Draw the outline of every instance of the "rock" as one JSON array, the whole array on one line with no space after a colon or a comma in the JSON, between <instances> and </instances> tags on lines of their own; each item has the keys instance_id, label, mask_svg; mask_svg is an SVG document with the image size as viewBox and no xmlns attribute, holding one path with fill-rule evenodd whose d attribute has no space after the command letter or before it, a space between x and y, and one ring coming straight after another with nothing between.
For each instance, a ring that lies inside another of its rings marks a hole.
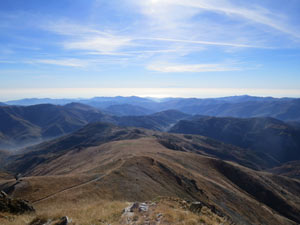
<instances>
[{"instance_id":1,"label":"rock","mask_svg":"<svg viewBox=\"0 0 300 225\"><path fill-rule=\"evenodd\" d=\"M163 215L161 214L163 213L159 213L156 215L156 219L154 219L158 222L160 222L160 220L161 220Z\"/></svg>"},{"instance_id":2,"label":"rock","mask_svg":"<svg viewBox=\"0 0 300 225\"><path fill-rule=\"evenodd\" d=\"M139 205L139 204L140 203L136 202L127 207L123 210L123 215L125 213L134 212L135 209L138 209Z\"/></svg>"},{"instance_id":3,"label":"rock","mask_svg":"<svg viewBox=\"0 0 300 225\"><path fill-rule=\"evenodd\" d=\"M139 212L147 212L149 208L149 206L145 203L141 203L138 208L139 210Z\"/></svg>"},{"instance_id":4,"label":"rock","mask_svg":"<svg viewBox=\"0 0 300 225\"><path fill-rule=\"evenodd\" d=\"M65 217L60 218L60 220L53 225L69 225L67 224L71 223L71 218L70 220L67 216L63 216Z\"/></svg>"},{"instance_id":5,"label":"rock","mask_svg":"<svg viewBox=\"0 0 300 225\"><path fill-rule=\"evenodd\" d=\"M29 223L29 225L48 225L51 221L51 220L43 218L40 218L38 217L36 218Z\"/></svg>"},{"instance_id":6,"label":"rock","mask_svg":"<svg viewBox=\"0 0 300 225\"><path fill-rule=\"evenodd\" d=\"M41 217L37 217L28 224L30 225L67 225L71 223L73 221L70 219L66 216L65 216L58 219L53 219Z\"/></svg>"},{"instance_id":7,"label":"rock","mask_svg":"<svg viewBox=\"0 0 300 225\"><path fill-rule=\"evenodd\" d=\"M5 198L9 196L3 191L1 191L0 194L0 198Z\"/></svg>"},{"instance_id":8,"label":"rock","mask_svg":"<svg viewBox=\"0 0 300 225\"><path fill-rule=\"evenodd\" d=\"M33 207L29 202L25 200L13 199L8 196L5 192L1 191L0 196L0 212L7 212L15 214L21 214L29 212L34 212L35 210Z\"/></svg>"},{"instance_id":9,"label":"rock","mask_svg":"<svg viewBox=\"0 0 300 225\"><path fill-rule=\"evenodd\" d=\"M204 205L200 202L192 202L189 208L190 211L196 213L200 213L202 208Z\"/></svg>"}]
</instances>

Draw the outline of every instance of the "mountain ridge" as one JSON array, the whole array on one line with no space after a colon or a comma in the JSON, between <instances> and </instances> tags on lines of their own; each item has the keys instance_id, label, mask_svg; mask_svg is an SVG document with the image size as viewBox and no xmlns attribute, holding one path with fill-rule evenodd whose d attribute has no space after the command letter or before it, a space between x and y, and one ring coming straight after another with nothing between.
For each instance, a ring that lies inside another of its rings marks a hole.
<instances>
[{"instance_id":1,"label":"mountain ridge","mask_svg":"<svg viewBox=\"0 0 300 225\"><path fill-rule=\"evenodd\" d=\"M2 126L0 128L0 147L10 149L19 148L46 140L64 135L72 132L86 125L91 122L99 121L113 123L120 126L133 126L157 130L161 131L166 130L181 119L190 116L175 110L170 110L143 116L123 116L123 117L107 114L103 111L87 105L73 102L62 106L49 104L42 104L30 106L6 106L0 107L0 122Z\"/></svg>"},{"instance_id":2,"label":"mountain ridge","mask_svg":"<svg viewBox=\"0 0 300 225\"><path fill-rule=\"evenodd\" d=\"M160 99L160 101L155 101L148 98L143 98L134 96L128 97L116 96L118 97L96 97L89 99L26 99L6 102L5 104L28 105L39 103L65 104L73 102L83 103L102 110L111 106L116 105L128 104L146 109L155 112L172 109L181 111L188 114L197 114L222 117L226 116L243 117L271 117L287 121L300 121L300 117L299 113L300 107L300 98L283 98L263 97L249 96L245 95L243 96L235 96L216 98L170 98Z\"/></svg>"},{"instance_id":3,"label":"mountain ridge","mask_svg":"<svg viewBox=\"0 0 300 225\"><path fill-rule=\"evenodd\" d=\"M79 187L63 192L64 200L72 201L92 195L94 199L103 198L131 201L145 201L162 196L168 196L177 197L191 201L200 201L227 216L237 224L257 224L262 223L267 225L276 224L297 224L300 220L300 210L299 203L300 181L278 176L244 167L233 161L222 160L219 155L208 155L206 151L208 148L212 153L226 147L230 152L237 150L242 155L248 151L236 148L201 136L171 134L136 128L124 128L105 123L94 123L88 125L72 134L30 148L22 154L9 157L10 164L9 168L24 175L20 183L11 188L11 181L0 182L0 187L17 197L21 196L26 199L34 202L40 199L46 198L41 204L50 204L61 201L58 192L77 185ZM87 185L81 186L82 182Z\"/></svg>"},{"instance_id":4,"label":"mountain ridge","mask_svg":"<svg viewBox=\"0 0 300 225\"><path fill-rule=\"evenodd\" d=\"M72 103L64 106L60 106L48 104L44 104L29 106L4 106L0 107L0 119L1 123L0 132L0 140L2 148L15 148L19 146L24 146L66 134L80 128L90 122L102 120L109 121L113 119L111 117L106 115L94 108L77 103Z\"/></svg>"},{"instance_id":5,"label":"mountain ridge","mask_svg":"<svg viewBox=\"0 0 300 225\"><path fill-rule=\"evenodd\" d=\"M243 118L223 117L195 116L194 119L180 121L169 130L170 132L192 134L197 134L209 137L226 143L235 145L243 148L255 150L260 152L264 152L269 154L281 162L285 162L300 159L300 129L297 128L274 118Z\"/></svg>"}]
</instances>

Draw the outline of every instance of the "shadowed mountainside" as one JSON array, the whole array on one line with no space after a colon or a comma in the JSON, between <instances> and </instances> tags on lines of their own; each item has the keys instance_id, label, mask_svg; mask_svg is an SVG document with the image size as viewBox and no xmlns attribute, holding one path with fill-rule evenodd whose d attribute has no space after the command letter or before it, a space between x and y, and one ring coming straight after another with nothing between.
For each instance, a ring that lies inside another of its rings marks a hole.
<instances>
[{"instance_id":1,"label":"shadowed mountainside","mask_svg":"<svg viewBox=\"0 0 300 225\"><path fill-rule=\"evenodd\" d=\"M164 131L168 130L171 126L180 120L188 117L191 115L188 115L179 111L173 110L166 110L168 111L164 111L145 116L126 116L118 118L117 123L120 126L125 126L138 127L155 130L158 131Z\"/></svg>"},{"instance_id":2,"label":"shadowed mountainside","mask_svg":"<svg viewBox=\"0 0 300 225\"><path fill-rule=\"evenodd\" d=\"M283 162L300 159L300 129L273 118L249 118L245 119L239 118L222 118L202 116L196 116L195 119L187 120L181 120L168 131L175 133L196 134L205 136L244 148L266 153L272 156L279 161Z\"/></svg>"},{"instance_id":3,"label":"shadowed mountainside","mask_svg":"<svg viewBox=\"0 0 300 225\"><path fill-rule=\"evenodd\" d=\"M6 106L0 107L0 145L4 148L12 148L42 141L43 140L59 136L69 133L80 128L90 122L97 121L108 121L112 120L110 116L105 115L98 110L88 106L76 103L72 103L64 106L46 104L23 107L25 106Z\"/></svg>"},{"instance_id":4,"label":"shadowed mountainside","mask_svg":"<svg viewBox=\"0 0 300 225\"><path fill-rule=\"evenodd\" d=\"M74 133L51 141L45 142L40 144L23 150L23 154L10 157L10 161L14 162L6 167L15 172L29 173L30 169L44 162L50 161L71 150L81 151L81 150L86 148L100 145L112 141L138 139L144 137L152 137L161 145L169 149L177 151L188 152L221 158L222 159L233 161L254 169L261 169L273 167L279 165L278 162L271 157L265 154L258 153L222 143L202 136L184 135L175 135L136 128L122 128L112 124L102 123L94 123L88 125Z\"/></svg>"},{"instance_id":5,"label":"shadowed mountainside","mask_svg":"<svg viewBox=\"0 0 300 225\"><path fill-rule=\"evenodd\" d=\"M153 111L140 106L133 105L129 104L121 104L117 105L113 105L109 106L106 108L104 108L104 112L106 112L109 114L117 116L139 116L148 115L154 113Z\"/></svg>"},{"instance_id":6,"label":"shadowed mountainside","mask_svg":"<svg viewBox=\"0 0 300 225\"><path fill-rule=\"evenodd\" d=\"M17 148L36 143L72 132L92 122L100 121L113 123L122 126L133 126L157 130L165 130L180 120L180 119L188 117L188 115L175 110L171 110L144 116L133 116L119 117L106 114L90 106L77 103L71 103L63 106L46 104L30 106L6 106L0 107L0 147L7 149Z\"/></svg>"},{"instance_id":7,"label":"shadowed mountainside","mask_svg":"<svg viewBox=\"0 0 300 225\"><path fill-rule=\"evenodd\" d=\"M274 168L267 170L270 172L276 174L293 178L300 179L300 161L291 161Z\"/></svg>"},{"instance_id":8,"label":"shadowed mountainside","mask_svg":"<svg viewBox=\"0 0 300 225\"><path fill-rule=\"evenodd\" d=\"M0 170L2 166L3 166L4 162L9 155L9 152L8 151L2 150L0 148Z\"/></svg>"},{"instance_id":9,"label":"shadowed mountainside","mask_svg":"<svg viewBox=\"0 0 300 225\"><path fill-rule=\"evenodd\" d=\"M262 98L247 96L239 98L238 99L238 95L236 98L204 99L176 99L163 103L165 109L171 108L190 114L198 114L211 116L224 117L239 117L243 118L254 117L272 117L280 120L289 121L300 121L300 115L299 113L300 109L300 99L291 99L285 98L281 99L269 98Z\"/></svg>"},{"instance_id":10,"label":"shadowed mountainside","mask_svg":"<svg viewBox=\"0 0 300 225\"><path fill-rule=\"evenodd\" d=\"M13 185L12 181L6 180L0 181L0 186L15 197L22 197L33 202L35 206L57 204L62 201L86 198L102 198L132 201L144 201L160 196L172 196L194 201L200 201L212 207L217 211L229 217L237 224L295 224L300 222L300 197L300 182L291 179L253 170L236 164L238 162L255 166L255 162L250 162L247 150L241 149L200 136L190 135L170 134L135 128L121 128L110 124L96 123L87 126L72 134L29 148L23 154L9 157L9 169L26 175L19 184ZM221 155L226 153L226 148L231 155L236 151L236 157L230 162L218 159Z\"/></svg>"}]
</instances>

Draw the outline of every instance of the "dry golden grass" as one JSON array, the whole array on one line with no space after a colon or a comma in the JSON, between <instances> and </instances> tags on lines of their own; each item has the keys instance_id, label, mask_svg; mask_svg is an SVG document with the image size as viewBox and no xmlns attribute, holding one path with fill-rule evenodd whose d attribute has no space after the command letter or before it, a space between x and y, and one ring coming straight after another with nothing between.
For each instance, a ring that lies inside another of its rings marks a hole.
<instances>
[{"instance_id":1,"label":"dry golden grass","mask_svg":"<svg viewBox=\"0 0 300 225\"><path fill-rule=\"evenodd\" d=\"M39 219L46 221L50 219L54 220L66 216L72 219L72 225L105 225L109 224L114 225L126 224L124 219L122 216L123 209L127 207L130 203L123 201L95 200L90 198L86 199L65 201L51 201L46 203L40 204L36 206L36 213L20 215L13 215L5 213L0 213L0 225L27 225L34 220ZM203 207L200 214L195 214L184 208L178 202L168 198L162 198L154 202L157 203L150 207L148 212L144 213L138 212L136 210L134 217L136 224L142 224L146 220L155 222L160 214L160 225L174 224L175 225L191 225L195 224L216 225L222 224L226 225L229 224L225 219L213 213L207 208Z\"/></svg>"},{"instance_id":2,"label":"dry golden grass","mask_svg":"<svg viewBox=\"0 0 300 225\"><path fill-rule=\"evenodd\" d=\"M115 201L102 200L98 201L86 200L81 200L75 203L73 202L67 202L56 204L51 204L39 206L36 209L36 213L22 215L18 215L0 214L0 225L25 225L29 223L36 218L55 219L59 218L63 216L67 216L72 219L72 224L83 225L87 225L96 224L94 225L108 224L117 225L122 213L122 210L129 204L125 202Z\"/></svg>"},{"instance_id":3,"label":"dry golden grass","mask_svg":"<svg viewBox=\"0 0 300 225\"><path fill-rule=\"evenodd\" d=\"M191 225L195 224L199 225L218 225L220 224L227 225L231 224L226 218L220 217L212 212L208 208L204 208L200 213L194 213L183 207L178 202L173 200L169 198L164 198L159 201L156 201L156 204L148 203L150 209L146 212L139 212L138 210L134 210L133 215L129 214L127 216L123 215L120 224L124 225L127 224L150 224L171 225L169 224L176 225Z\"/></svg>"},{"instance_id":4,"label":"dry golden grass","mask_svg":"<svg viewBox=\"0 0 300 225\"><path fill-rule=\"evenodd\" d=\"M0 213L0 224L3 225L24 225L29 223L29 222L35 218L35 215L33 214L16 215L12 215L7 213Z\"/></svg>"},{"instance_id":5,"label":"dry golden grass","mask_svg":"<svg viewBox=\"0 0 300 225\"><path fill-rule=\"evenodd\" d=\"M126 205L126 201L143 201L160 196L170 196L182 198L188 200L197 200L214 205L236 221L246 221L253 224L281 224L288 225L295 224L275 211L259 202L249 194L226 177L224 172L216 166L217 161L213 158L188 152L175 151L167 149L158 143L154 137L131 140L116 141L74 152L71 151L59 157L49 164L39 164L32 175L40 174L44 176L34 176L23 178L21 183L16 186L11 196L33 201L52 195L52 197L34 204L37 210L37 215L28 215L10 218L0 218L0 224L26 224L37 216L56 217L65 215L73 219L75 224L103 224L107 220L111 224L119 224L117 219L121 211ZM287 199L293 204L294 208L299 208L296 181L290 180L285 182L293 184L281 186L286 189L284 197L280 191L282 180L274 182L270 179L271 175L251 170L233 163L225 162L228 164L247 175L267 190L278 193L282 198ZM201 216L190 213L180 209L162 205L160 210L165 214L164 218L165 224L211 224L218 223L216 218L204 209ZM8 181L0 181L0 188ZM94 177L101 177L98 181L93 181ZM43 175L42 171L46 172L50 174ZM194 181L196 188L190 181Z\"/></svg>"},{"instance_id":6,"label":"dry golden grass","mask_svg":"<svg viewBox=\"0 0 300 225\"><path fill-rule=\"evenodd\" d=\"M227 219L219 216L211 212L211 210L206 207L202 208L200 213L193 213L188 210L182 209L176 202L172 201L162 201L158 203L154 214L161 213L163 214L163 216L160 224L164 224L185 225L197 225L201 224L206 225L217 225L222 224L227 225L231 224Z\"/></svg>"}]
</instances>

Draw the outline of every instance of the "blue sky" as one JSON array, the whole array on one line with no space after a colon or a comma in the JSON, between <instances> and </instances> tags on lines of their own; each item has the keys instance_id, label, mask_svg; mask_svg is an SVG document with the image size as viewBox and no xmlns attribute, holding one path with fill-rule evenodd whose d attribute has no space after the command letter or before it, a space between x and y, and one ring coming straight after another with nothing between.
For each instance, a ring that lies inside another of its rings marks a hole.
<instances>
[{"instance_id":1,"label":"blue sky","mask_svg":"<svg viewBox=\"0 0 300 225\"><path fill-rule=\"evenodd\" d=\"M300 97L300 0L255 0L251 1L233 0L64 0L57 1L53 0L44 1L38 0L1 0L0 15L0 101L26 97L86 97L99 96L132 95L162 97L172 96L191 97L212 97L244 94L281 97L286 96Z\"/></svg>"}]
</instances>

